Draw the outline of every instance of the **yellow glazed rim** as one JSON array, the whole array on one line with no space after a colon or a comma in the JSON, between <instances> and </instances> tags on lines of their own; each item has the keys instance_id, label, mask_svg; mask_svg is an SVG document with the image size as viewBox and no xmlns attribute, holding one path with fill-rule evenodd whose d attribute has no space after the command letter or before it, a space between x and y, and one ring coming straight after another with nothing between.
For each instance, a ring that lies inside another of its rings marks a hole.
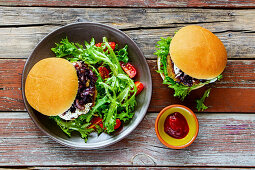
<instances>
[{"instance_id":1,"label":"yellow glazed rim","mask_svg":"<svg viewBox=\"0 0 255 170\"><path fill-rule=\"evenodd\" d=\"M171 105L169 106L164 108L158 115L156 119L155 125L155 129L157 136L161 143L170 148L175 149L181 149L191 145L196 138L199 130L199 126L197 118L193 111L186 107L187 106L179 105ZM170 114L175 113L173 112L178 112L182 114L186 119L189 126L189 132L186 137L185 137L181 139L177 139L173 138L164 132L164 124L166 117Z\"/></svg>"}]
</instances>

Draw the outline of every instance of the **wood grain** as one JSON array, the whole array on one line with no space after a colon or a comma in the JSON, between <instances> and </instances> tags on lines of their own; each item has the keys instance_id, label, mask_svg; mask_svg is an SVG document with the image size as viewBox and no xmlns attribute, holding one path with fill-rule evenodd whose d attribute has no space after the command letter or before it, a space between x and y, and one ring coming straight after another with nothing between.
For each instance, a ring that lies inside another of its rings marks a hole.
<instances>
[{"instance_id":1,"label":"wood grain","mask_svg":"<svg viewBox=\"0 0 255 170\"><path fill-rule=\"evenodd\" d=\"M206 166L201 166L203 167L195 166L187 166L183 167L179 166L162 166L158 167L154 166L124 166L118 165L120 166L77 166L79 167L73 166L54 166L44 167L46 166L40 167L30 167L28 168L35 169L40 169L49 170L47 169L54 170L67 170L65 169L72 170L81 170L79 169L88 170L127 170L167 170L172 169L170 170L188 169L196 169L194 170L201 169L212 169L210 170L220 169L233 168L231 169L237 168L232 166L222 167L218 167L212 166L214 167ZM246 168L241 168L241 167L238 169L248 169ZM19 168L24 168L22 167L24 166L19 166ZM23 167L25 168L27 168L27 167Z\"/></svg>"},{"instance_id":2,"label":"wood grain","mask_svg":"<svg viewBox=\"0 0 255 170\"><path fill-rule=\"evenodd\" d=\"M81 170L79 169L88 170L121 170L119 169L124 170L167 170L172 169L170 170L188 169L204 169L205 167L188 166L184 167L177 166L171 167L173 166L167 166L161 167L163 166L158 167L152 166L123 166L119 165L121 166L78 166L80 167L71 166L59 167L61 166L55 167L57 166L51 167L30 167L28 168L35 169L40 169L49 170L47 169L54 170L67 170L65 169L72 170ZM206 169L211 169L213 170L217 167L210 167L206 166ZM231 168L235 168L233 167L224 167L221 169ZM216 169L220 169L219 167ZM21 168L23 168L22 166ZM27 168L26 166L25 168Z\"/></svg>"},{"instance_id":3,"label":"wood grain","mask_svg":"<svg viewBox=\"0 0 255 170\"><path fill-rule=\"evenodd\" d=\"M154 129L154 124L157 113L147 114L139 126L125 139L112 146L98 150L91 150L87 151L71 149L61 145L55 142L39 130L34 124L26 112L0 112L0 166L66 166L70 165L75 166L105 166L109 165L114 166L120 165L125 166L206 166L240 166L247 167L254 166L255 152L255 117L251 114L209 114L203 113L197 114L200 126L200 130L197 138L192 145L187 148L180 150L175 150L169 149L160 143L156 136Z\"/></svg>"},{"instance_id":4,"label":"wood grain","mask_svg":"<svg viewBox=\"0 0 255 170\"><path fill-rule=\"evenodd\" d=\"M253 8L255 7L254 2L253 0L206 0L208 1L200 0L167 0L169 1L161 0L131 0L127 1L121 0L115 0L107 1L99 0L95 1L91 0L76 1L68 0L56 0L52 1L42 0L32 0L34 1L28 0L0 0L0 5L9 6L60 6L67 7L65 6L87 7L209 7L214 8L212 7L231 8Z\"/></svg>"},{"instance_id":5,"label":"wood grain","mask_svg":"<svg viewBox=\"0 0 255 170\"><path fill-rule=\"evenodd\" d=\"M186 98L184 102L182 102L177 98L173 98L173 91L166 86L167 85L162 85L162 80L159 75L159 74L155 72L156 68L156 60L148 60L148 64L149 64L152 75L153 85L153 91L152 100L149 108L149 112L158 112L167 105L174 104L178 103L186 105L194 109L195 104L196 106L195 100L201 97L206 88L213 87L210 96L206 101L205 104L209 106L208 112L254 112L255 108L255 103L252 101L255 101L255 60L233 61L228 61L228 64L223 74L224 78L219 82L201 89L191 92L191 95ZM0 59L0 71L1 75L0 88L0 111L23 111L25 110L21 94L21 77L22 71L25 61L24 59Z\"/></svg>"},{"instance_id":6,"label":"wood grain","mask_svg":"<svg viewBox=\"0 0 255 170\"><path fill-rule=\"evenodd\" d=\"M151 103L149 107L149 111L154 112L158 112L165 107L171 104L182 104L187 106L195 110L196 100L201 98L205 90L212 86L210 97L206 99L205 104L209 107L205 112L254 112L255 110L255 102L254 104L255 98L255 61L251 60L241 61L228 61L227 67L223 73L224 78L220 81L197 90L192 91L188 97L184 101L180 101L177 97L173 97L173 90L168 88L167 89L167 85L162 85L162 80L158 73L155 72L156 68L156 64L153 60L148 62L151 70L153 83L153 92L152 99Z\"/></svg>"},{"instance_id":7,"label":"wood grain","mask_svg":"<svg viewBox=\"0 0 255 170\"><path fill-rule=\"evenodd\" d=\"M165 8L161 9L127 8L61 8L23 7L0 7L0 35L1 39L0 48L0 58L27 58L30 54L37 43L50 32L63 25L79 21L90 22L94 22L106 24L122 30L130 36L138 45L144 53L146 58L157 58L153 54L155 51L155 43L162 37L173 36L175 31L186 25L195 24L201 25L215 33L223 42L227 49L229 58L255 58L255 29L254 25L255 21L255 9L244 10L201 9Z\"/></svg>"}]
</instances>

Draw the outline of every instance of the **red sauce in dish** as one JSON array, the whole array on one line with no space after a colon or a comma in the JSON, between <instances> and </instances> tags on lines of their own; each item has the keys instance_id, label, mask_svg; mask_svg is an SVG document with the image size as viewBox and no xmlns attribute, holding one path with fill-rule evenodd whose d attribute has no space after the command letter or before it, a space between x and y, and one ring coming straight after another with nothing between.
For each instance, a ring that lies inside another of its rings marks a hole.
<instances>
[{"instance_id":1,"label":"red sauce in dish","mask_svg":"<svg viewBox=\"0 0 255 170\"><path fill-rule=\"evenodd\" d=\"M181 139L188 135L189 129L189 127L187 122L184 116L178 112L171 113L173 114L168 115L164 123L164 131L170 136L177 139Z\"/></svg>"}]
</instances>

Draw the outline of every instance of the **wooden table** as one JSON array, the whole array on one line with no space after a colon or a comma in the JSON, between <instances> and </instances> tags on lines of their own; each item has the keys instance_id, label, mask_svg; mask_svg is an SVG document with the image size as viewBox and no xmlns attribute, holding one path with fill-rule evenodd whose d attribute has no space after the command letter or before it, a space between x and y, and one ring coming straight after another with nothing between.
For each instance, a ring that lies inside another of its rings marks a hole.
<instances>
[{"instance_id":1,"label":"wooden table","mask_svg":"<svg viewBox=\"0 0 255 170\"><path fill-rule=\"evenodd\" d=\"M76 1L70 0L55 0L51 1L43 0L0 0L0 168L12 167L60 168L85 167L98 166L104 169L153 167L157 169L165 169L171 167L178 168L219 167L255 167L255 0L249 0L171 0L167 1L161 0L115 0L111 1L93 0ZM81 21L104 23L122 30L130 36L143 51L151 70L153 81L153 91L152 100L147 114L141 123L128 137L114 145L103 149L86 151L73 149L60 145L41 132L32 121L25 110L21 94L21 80L22 70L26 59L30 54L37 43L51 31L63 25ZM173 36L174 32L184 26L193 24L200 25L212 31L223 41L228 53L228 63L223 75L223 80L214 84L210 96L205 102L210 108L204 112L196 113L199 120L200 130L197 138L193 144L184 150L173 150L167 148L159 142L154 131L154 122L159 111L166 106L177 103L186 105L194 110L195 100L200 97L206 88L195 91L183 102L173 96L173 91L162 85L162 80L156 72L156 57L153 53L155 44L161 37Z\"/></svg>"}]
</instances>

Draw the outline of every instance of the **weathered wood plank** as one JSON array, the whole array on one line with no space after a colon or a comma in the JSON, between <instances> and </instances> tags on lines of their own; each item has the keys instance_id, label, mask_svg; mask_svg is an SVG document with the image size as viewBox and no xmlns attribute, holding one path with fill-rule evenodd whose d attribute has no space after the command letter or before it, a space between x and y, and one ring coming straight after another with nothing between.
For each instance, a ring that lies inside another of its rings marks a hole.
<instances>
[{"instance_id":1,"label":"weathered wood plank","mask_svg":"<svg viewBox=\"0 0 255 170\"><path fill-rule=\"evenodd\" d=\"M32 52L37 43L45 36L50 32L58 27L55 26L43 26L41 27L2 28L0 30L1 43L0 44L0 58L27 58ZM247 58L255 58L255 33L235 32L226 32L222 33L215 33L223 42L227 50L228 58L241 58L239 59ZM156 57L153 53L155 52L155 48L156 42L160 40L160 37L166 37L174 35L174 31L178 28L172 28L170 29L160 29L142 30L123 31L126 33L136 42L143 52L146 58L151 59L155 59Z\"/></svg>"},{"instance_id":2,"label":"weathered wood plank","mask_svg":"<svg viewBox=\"0 0 255 170\"><path fill-rule=\"evenodd\" d=\"M153 91L152 100L148 111L157 112L171 104L179 103L187 106L195 110L196 102L197 99L201 98L204 92L207 88L212 87L209 99L208 97L205 103L209 108L205 112L255 112L255 103L252 101L255 101L255 68L255 61L241 61L239 64L239 61L228 61L227 67L223 73L224 78L220 81L197 90L191 92L184 101L180 101L177 97L173 97L173 90L168 88L167 89L167 85L162 85L162 80L158 73L155 72L156 65L154 61L148 61L151 69L153 84ZM245 65L249 63L249 66Z\"/></svg>"},{"instance_id":3,"label":"weathered wood plank","mask_svg":"<svg viewBox=\"0 0 255 170\"><path fill-rule=\"evenodd\" d=\"M147 58L157 58L153 54L155 50L154 46L161 37L173 36L175 31L177 31L180 27L191 24L198 24L209 29L217 35L224 43L228 52L228 58L254 58L255 48L255 9L246 10L194 9L173 8L165 9L156 9L128 8L124 9L120 8L49 8L33 7L29 8L25 7L0 7L0 35L1 39L0 48L0 58L27 58L30 54L32 50L39 41L50 32L63 25L79 21L103 23L121 29L129 35L141 48Z\"/></svg>"},{"instance_id":4,"label":"weathered wood plank","mask_svg":"<svg viewBox=\"0 0 255 170\"><path fill-rule=\"evenodd\" d=\"M183 166L185 167L177 166L162 166L158 167L152 166L124 166L118 165L120 166L81 166L77 167L73 166L55 167L57 166L51 167L53 166L45 167L46 166L40 167L29 167L30 168L33 169L40 169L49 170L47 169L54 170L64 170L68 169L73 170L81 170L79 169L88 170L127 170L167 170L172 169L170 170L188 169L196 169L194 170L201 169L205 169L205 168L210 170L221 169L223 170L227 168L249 169L245 167L237 167L233 166L221 167L223 166L218 167L212 166L214 167L206 166ZM24 167L22 166L19 166L19 168L22 168ZM23 168L25 168L29 168L27 166Z\"/></svg>"},{"instance_id":5,"label":"weathered wood plank","mask_svg":"<svg viewBox=\"0 0 255 170\"><path fill-rule=\"evenodd\" d=\"M0 5L11 6L60 6L67 7L65 6L86 7L208 7L235 8L253 8L255 7L254 2L253 0L209 0L205 1L201 0L167 0L169 1L161 0L134 0L128 1L120 0L122 1L116 0L107 1L99 0L95 1L91 0L78 1L66 0L56 0L52 1L42 0L35 0L31 1L25 0L0 0Z\"/></svg>"},{"instance_id":6,"label":"weathered wood plank","mask_svg":"<svg viewBox=\"0 0 255 170\"><path fill-rule=\"evenodd\" d=\"M254 14L254 9L245 10L211 9L198 9L176 8L153 9L151 8L147 9L143 8L56 8L28 7L0 7L0 25L3 26L14 25L41 24L64 25L73 22L81 21L90 22L106 23L111 25L115 25L119 28L124 28L149 27L147 26L154 27L166 26L170 27L170 24L196 23L199 22L203 23L220 22L231 22L237 19L252 19L252 14ZM241 25L237 25L234 27L242 27Z\"/></svg>"},{"instance_id":7,"label":"weathered wood plank","mask_svg":"<svg viewBox=\"0 0 255 170\"><path fill-rule=\"evenodd\" d=\"M8 60L0 60L0 106L0 110L11 111L11 110L20 111L24 110L25 108L22 97L21 90L21 81L22 73L25 62L25 60L10 59Z\"/></svg>"},{"instance_id":8,"label":"weathered wood plank","mask_svg":"<svg viewBox=\"0 0 255 170\"><path fill-rule=\"evenodd\" d=\"M102 166L113 165L158 166L241 166L245 167L254 166L255 152L255 118L253 114L209 114L203 113L197 114L200 126L200 130L197 138L192 145L185 149L181 150L175 150L169 149L162 145L157 138L154 129L154 124L157 113L148 114L137 128L125 139L112 146L102 149L85 151L68 148L55 142L40 131L34 124L26 112L0 112L0 166L64 166L72 165L73 166L89 166L93 165Z\"/></svg>"},{"instance_id":9,"label":"weathered wood plank","mask_svg":"<svg viewBox=\"0 0 255 170\"><path fill-rule=\"evenodd\" d=\"M254 112L255 108L255 61L251 60L245 60L241 61L229 61L223 75L224 77L221 81L214 84L209 98L205 102L209 107L208 112ZM21 94L21 77L22 71L25 61L24 59L0 59L0 71L1 75L0 88L0 111L21 111L25 110ZM205 89L204 88L191 92L191 95L186 98L184 102L182 102L177 98L173 97L173 91L169 89L166 85L162 85L162 80L159 75L159 74L155 72L156 68L156 60L148 60L148 64L149 64L152 75L153 85L153 91L152 100L149 108L149 112L158 112L166 106L171 104L180 103L188 106L194 108L195 104L195 100L201 97Z\"/></svg>"}]
</instances>

